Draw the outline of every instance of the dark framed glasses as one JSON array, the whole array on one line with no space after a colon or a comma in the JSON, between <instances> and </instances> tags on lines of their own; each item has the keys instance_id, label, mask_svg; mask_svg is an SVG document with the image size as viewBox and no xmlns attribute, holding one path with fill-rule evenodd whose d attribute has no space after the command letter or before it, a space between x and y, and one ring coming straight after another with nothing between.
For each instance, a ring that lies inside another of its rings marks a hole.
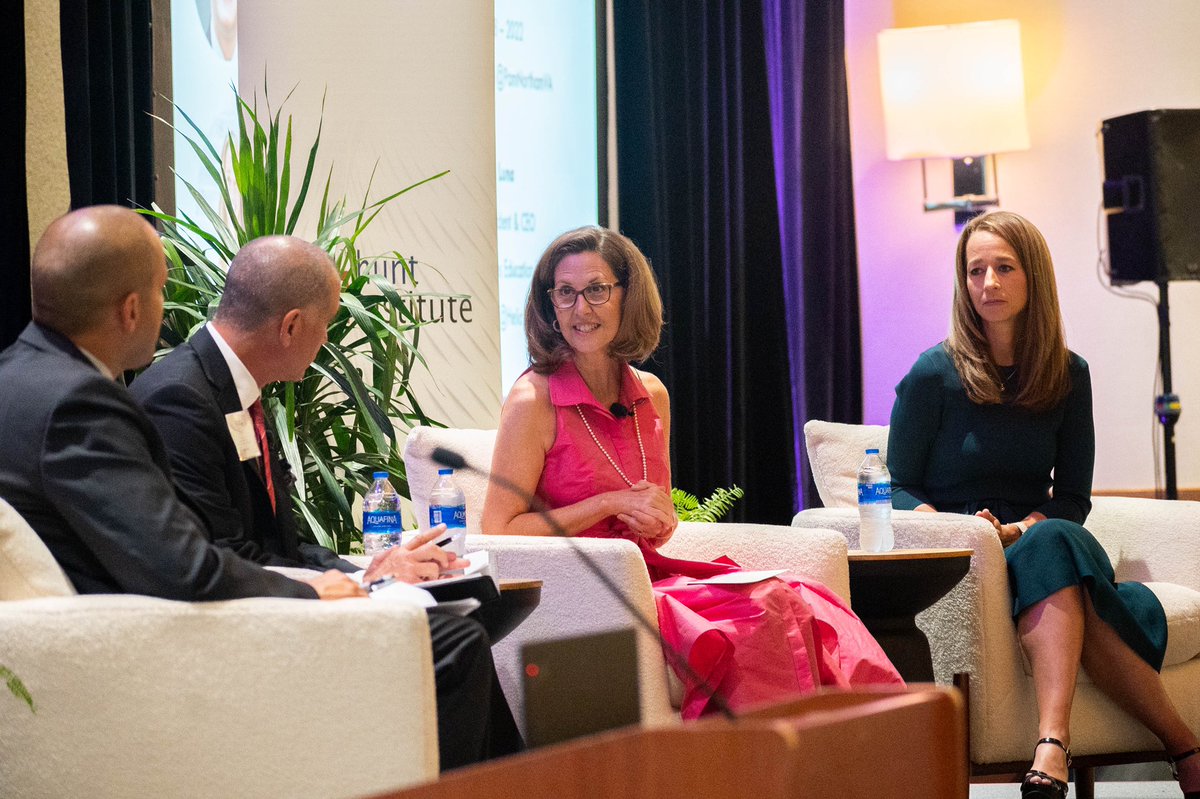
<instances>
[{"instance_id":1,"label":"dark framed glasses","mask_svg":"<svg viewBox=\"0 0 1200 799\"><path fill-rule=\"evenodd\" d=\"M598 306L607 303L611 299L613 287L623 285L619 283L591 283L578 292L575 288L566 285L548 289L547 293L553 305L557 308L566 310L574 307L578 296L582 295L589 305Z\"/></svg>"}]
</instances>

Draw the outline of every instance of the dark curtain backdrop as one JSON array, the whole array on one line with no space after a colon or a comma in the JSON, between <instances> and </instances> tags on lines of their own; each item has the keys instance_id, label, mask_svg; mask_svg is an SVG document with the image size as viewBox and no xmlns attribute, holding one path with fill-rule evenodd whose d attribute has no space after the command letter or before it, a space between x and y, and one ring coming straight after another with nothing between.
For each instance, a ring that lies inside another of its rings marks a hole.
<instances>
[{"instance_id":1,"label":"dark curtain backdrop","mask_svg":"<svg viewBox=\"0 0 1200 799\"><path fill-rule=\"evenodd\" d=\"M650 257L662 289L667 318L663 344L647 368L661 376L672 396L673 483L679 488L704 496L716 487L737 484L746 489L746 497L736 507L735 518L787 524L795 505L795 463L783 282L760 1L740 3L717 0L618 0L614 3L620 226Z\"/></svg>"},{"instance_id":2,"label":"dark curtain backdrop","mask_svg":"<svg viewBox=\"0 0 1200 799\"><path fill-rule=\"evenodd\" d=\"M861 379L857 288L840 2L806 0L614 0L620 227L649 255L661 285L668 319L662 346L647 367L661 376L672 394L673 484L698 495L735 483L747 489L735 518L785 524L801 505L816 502L803 450L802 425L808 417L861 422Z\"/></svg>"},{"instance_id":3,"label":"dark curtain backdrop","mask_svg":"<svg viewBox=\"0 0 1200 799\"><path fill-rule=\"evenodd\" d=\"M60 15L68 164L72 208L104 203L148 208L153 198L154 175L153 150L153 87L151 13L151 0L61 0Z\"/></svg>"},{"instance_id":4,"label":"dark curtain backdrop","mask_svg":"<svg viewBox=\"0 0 1200 799\"><path fill-rule=\"evenodd\" d=\"M824 0L762 0L763 8L785 296L789 310L788 340L793 416L799 430L807 419L852 423L862 422L861 336L844 43L844 3ZM806 507L819 504L800 434L796 436L794 452Z\"/></svg>"},{"instance_id":5,"label":"dark curtain backdrop","mask_svg":"<svg viewBox=\"0 0 1200 799\"><path fill-rule=\"evenodd\" d=\"M5 348L15 340L30 318L29 281L29 256L26 168L26 82L23 2L8 2L0 14L0 64L7 86L0 101L0 147L4 151L0 163L0 235L5 243L0 268L0 349Z\"/></svg>"}]
</instances>

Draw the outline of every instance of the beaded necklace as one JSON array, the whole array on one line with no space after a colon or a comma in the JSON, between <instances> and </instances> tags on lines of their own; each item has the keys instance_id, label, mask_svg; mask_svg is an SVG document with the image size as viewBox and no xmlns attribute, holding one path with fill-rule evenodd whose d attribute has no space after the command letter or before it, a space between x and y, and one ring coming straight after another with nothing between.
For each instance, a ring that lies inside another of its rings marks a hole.
<instances>
[{"instance_id":1,"label":"beaded necklace","mask_svg":"<svg viewBox=\"0 0 1200 799\"><path fill-rule=\"evenodd\" d=\"M581 405L577 403L574 407L593 441L601 452L627 485L631 488L634 484L602 445L587 420ZM636 405L629 412L633 418L642 467L642 481L648 480L647 461L644 447L637 418Z\"/></svg>"}]
</instances>

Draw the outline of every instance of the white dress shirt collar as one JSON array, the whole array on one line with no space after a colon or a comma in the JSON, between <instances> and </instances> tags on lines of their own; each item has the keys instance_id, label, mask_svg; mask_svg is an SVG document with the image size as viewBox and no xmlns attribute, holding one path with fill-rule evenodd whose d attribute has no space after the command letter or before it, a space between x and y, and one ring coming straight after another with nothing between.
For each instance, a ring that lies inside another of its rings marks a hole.
<instances>
[{"instance_id":1,"label":"white dress shirt collar","mask_svg":"<svg viewBox=\"0 0 1200 799\"><path fill-rule=\"evenodd\" d=\"M229 345L219 333L213 324L209 322L206 327L224 358L232 377L243 410L247 409L257 400L261 398L261 392L254 378Z\"/></svg>"},{"instance_id":2,"label":"white dress shirt collar","mask_svg":"<svg viewBox=\"0 0 1200 799\"><path fill-rule=\"evenodd\" d=\"M107 365L90 352L77 344L76 348L91 362L93 366L110 380L115 380L116 376Z\"/></svg>"}]
</instances>

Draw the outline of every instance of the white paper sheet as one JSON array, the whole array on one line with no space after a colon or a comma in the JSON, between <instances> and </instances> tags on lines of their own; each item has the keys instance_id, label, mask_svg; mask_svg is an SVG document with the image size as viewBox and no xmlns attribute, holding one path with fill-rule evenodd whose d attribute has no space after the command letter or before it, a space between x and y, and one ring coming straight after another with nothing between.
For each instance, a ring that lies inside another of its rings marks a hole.
<instances>
[{"instance_id":1,"label":"white paper sheet","mask_svg":"<svg viewBox=\"0 0 1200 799\"><path fill-rule=\"evenodd\" d=\"M757 583L780 575L786 572L786 569L777 569L773 570L742 570L705 579L692 581L690 585L737 585Z\"/></svg>"}]
</instances>

